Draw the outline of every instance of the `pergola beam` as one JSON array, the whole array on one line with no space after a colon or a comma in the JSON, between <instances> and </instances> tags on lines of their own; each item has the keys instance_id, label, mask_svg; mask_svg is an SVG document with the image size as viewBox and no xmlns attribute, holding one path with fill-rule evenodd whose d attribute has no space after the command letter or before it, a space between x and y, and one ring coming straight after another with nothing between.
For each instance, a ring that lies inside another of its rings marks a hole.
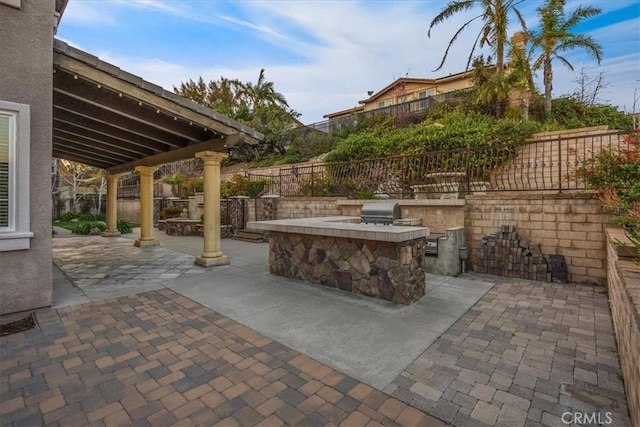
<instances>
[{"instance_id":1,"label":"pergola beam","mask_svg":"<svg viewBox=\"0 0 640 427\"><path fill-rule=\"evenodd\" d=\"M125 118L115 116L89 105L83 104L79 101L72 101L54 105L54 117L62 118L75 123L82 123L84 127L111 135L116 135L127 141L138 141L137 144L141 144L141 141L147 141L152 145L161 147L158 143L165 146L169 146L176 143L176 138L169 133L161 131L151 127L144 128ZM181 146L185 146L192 141L185 138L181 140Z\"/></svg>"},{"instance_id":2,"label":"pergola beam","mask_svg":"<svg viewBox=\"0 0 640 427\"><path fill-rule=\"evenodd\" d=\"M160 124L161 117L156 117L155 121L153 120L155 113L146 110L140 107L138 112L131 111L132 107L127 107L126 102L122 102L121 105L114 105L105 98L99 98L91 94L87 93L83 95L79 95L64 89L54 87L54 94L60 94L78 101L86 105L95 107L102 111L97 115L103 115L107 112L113 114L117 117L114 121L125 119L129 119L137 122L134 126L140 127L140 124L168 132L173 135L175 141L170 144L176 147L180 147L175 142L176 137L182 139L186 139L192 141L197 141L197 139L183 132L170 127L166 124ZM83 110L86 106L81 106L75 110Z\"/></svg>"},{"instance_id":3,"label":"pergola beam","mask_svg":"<svg viewBox=\"0 0 640 427\"><path fill-rule=\"evenodd\" d=\"M154 166L195 157L196 152L205 151L226 151L226 144L224 138L219 138L190 145L190 146L150 156L110 168L106 171L110 174L116 174L126 172L132 170L138 166Z\"/></svg>"},{"instance_id":4,"label":"pergola beam","mask_svg":"<svg viewBox=\"0 0 640 427\"><path fill-rule=\"evenodd\" d=\"M54 117L54 131L63 132L63 133L77 137L85 141L91 141L91 150L97 144L100 146L105 146L114 147L121 150L128 146L132 146L139 147L135 150L128 150L132 153L137 153L140 155L151 155L164 150L160 150L149 148L135 144L128 143L129 141L108 135L103 134L77 125L77 124L61 120Z\"/></svg>"},{"instance_id":5,"label":"pergola beam","mask_svg":"<svg viewBox=\"0 0 640 427\"><path fill-rule=\"evenodd\" d=\"M125 162L131 161L137 158L136 156L128 155L114 152L112 148L111 150L95 146L91 148L87 148L85 144L74 140L72 135L60 135L61 132L56 130L53 134L54 141L63 142L65 146L74 150L79 153L83 153L87 155L94 155L100 159L104 159L108 161Z\"/></svg>"}]
</instances>

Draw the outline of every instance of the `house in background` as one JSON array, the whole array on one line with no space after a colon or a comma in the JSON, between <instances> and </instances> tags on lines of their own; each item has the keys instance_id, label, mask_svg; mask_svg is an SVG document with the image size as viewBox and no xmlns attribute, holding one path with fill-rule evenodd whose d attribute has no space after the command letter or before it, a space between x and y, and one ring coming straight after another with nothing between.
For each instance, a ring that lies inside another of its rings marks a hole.
<instances>
[{"instance_id":1,"label":"house in background","mask_svg":"<svg viewBox=\"0 0 640 427\"><path fill-rule=\"evenodd\" d=\"M471 70L435 79L413 78L405 77L397 79L376 93L369 92L369 98L359 101L359 106L324 115L329 122L329 129L334 130L352 126L359 118L385 114L418 113L426 111L433 107L437 101L448 99L458 91L467 89L473 86L471 78Z\"/></svg>"}]
</instances>

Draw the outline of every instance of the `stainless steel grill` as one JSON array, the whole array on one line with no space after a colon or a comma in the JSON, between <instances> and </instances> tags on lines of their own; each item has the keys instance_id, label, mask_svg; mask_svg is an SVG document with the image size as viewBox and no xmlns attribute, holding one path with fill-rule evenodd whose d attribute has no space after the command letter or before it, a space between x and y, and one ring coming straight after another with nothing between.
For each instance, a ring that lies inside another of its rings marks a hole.
<instances>
[{"instance_id":1,"label":"stainless steel grill","mask_svg":"<svg viewBox=\"0 0 640 427\"><path fill-rule=\"evenodd\" d=\"M425 238L426 245L425 248L425 254L429 256L438 256L438 243L440 238L445 236L441 234L430 234L429 236Z\"/></svg>"},{"instance_id":2,"label":"stainless steel grill","mask_svg":"<svg viewBox=\"0 0 640 427\"><path fill-rule=\"evenodd\" d=\"M365 203L362 208L361 213L361 223L374 224L382 224L389 225L393 224L394 220L401 218L401 211L398 203L390 202L378 202L374 203Z\"/></svg>"}]
</instances>

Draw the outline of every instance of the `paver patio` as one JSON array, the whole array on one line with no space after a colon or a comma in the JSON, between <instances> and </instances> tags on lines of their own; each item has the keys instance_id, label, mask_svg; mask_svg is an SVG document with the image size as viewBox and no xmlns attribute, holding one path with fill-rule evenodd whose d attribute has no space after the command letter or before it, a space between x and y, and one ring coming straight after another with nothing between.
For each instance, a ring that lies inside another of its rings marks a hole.
<instances>
[{"instance_id":1,"label":"paver patio","mask_svg":"<svg viewBox=\"0 0 640 427\"><path fill-rule=\"evenodd\" d=\"M571 424L562 421L572 419L566 413L600 413L599 421L605 422L607 412L614 426L631 426L623 385L618 377L620 370L608 301L601 288L587 285L557 284L493 277L498 283L472 308L405 370L385 391L409 404L456 426L500 425L505 426L539 425L556 426Z\"/></svg>"},{"instance_id":2,"label":"paver patio","mask_svg":"<svg viewBox=\"0 0 640 427\"><path fill-rule=\"evenodd\" d=\"M486 294L398 375L387 387L380 391L330 366L302 353L167 288L165 281L205 278L206 270L192 267L194 249L184 239L179 243L182 254L173 252L174 259L167 258L168 249L144 251L125 241L115 246L124 258L93 278L84 273L92 268L76 256L89 248L70 249L68 243L55 257L75 281L98 279L73 288L79 304L91 298L98 301L39 311L37 329L0 338L0 425L170 424L229 425L445 425L441 420L453 426L500 425L565 425L561 418L565 412L610 412L615 426L630 426L606 296L596 286L552 284L466 273L460 283L496 283ZM259 245L246 244L244 259L236 259L245 273L264 262L251 257ZM122 285L136 280L140 260L155 266L139 287ZM439 293L456 292L456 288L444 288Z\"/></svg>"},{"instance_id":3,"label":"paver patio","mask_svg":"<svg viewBox=\"0 0 640 427\"><path fill-rule=\"evenodd\" d=\"M443 423L385 394L313 360L168 289L39 312L40 328L2 338L2 372L0 418L1 425L87 425L95 423L110 425L209 425L264 426L287 425L414 425L437 426Z\"/></svg>"}]
</instances>

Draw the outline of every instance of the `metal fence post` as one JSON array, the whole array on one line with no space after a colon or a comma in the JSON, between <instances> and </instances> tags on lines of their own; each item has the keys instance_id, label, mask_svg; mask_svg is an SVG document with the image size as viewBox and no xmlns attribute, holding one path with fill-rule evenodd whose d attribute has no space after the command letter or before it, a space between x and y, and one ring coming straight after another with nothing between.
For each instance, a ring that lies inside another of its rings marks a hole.
<instances>
[{"instance_id":1,"label":"metal fence post","mask_svg":"<svg viewBox=\"0 0 640 427\"><path fill-rule=\"evenodd\" d=\"M314 166L312 163L311 168L311 196L314 197L315 197L315 190L314 171Z\"/></svg>"},{"instance_id":2,"label":"metal fence post","mask_svg":"<svg viewBox=\"0 0 640 427\"><path fill-rule=\"evenodd\" d=\"M562 193L562 149L561 147L562 139L559 135L558 138L558 167L559 187L559 194Z\"/></svg>"},{"instance_id":3,"label":"metal fence post","mask_svg":"<svg viewBox=\"0 0 640 427\"><path fill-rule=\"evenodd\" d=\"M405 196L405 164L404 159L405 161L405 156L401 156L400 160L401 164L401 196L404 200Z\"/></svg>"}]
</instances>

